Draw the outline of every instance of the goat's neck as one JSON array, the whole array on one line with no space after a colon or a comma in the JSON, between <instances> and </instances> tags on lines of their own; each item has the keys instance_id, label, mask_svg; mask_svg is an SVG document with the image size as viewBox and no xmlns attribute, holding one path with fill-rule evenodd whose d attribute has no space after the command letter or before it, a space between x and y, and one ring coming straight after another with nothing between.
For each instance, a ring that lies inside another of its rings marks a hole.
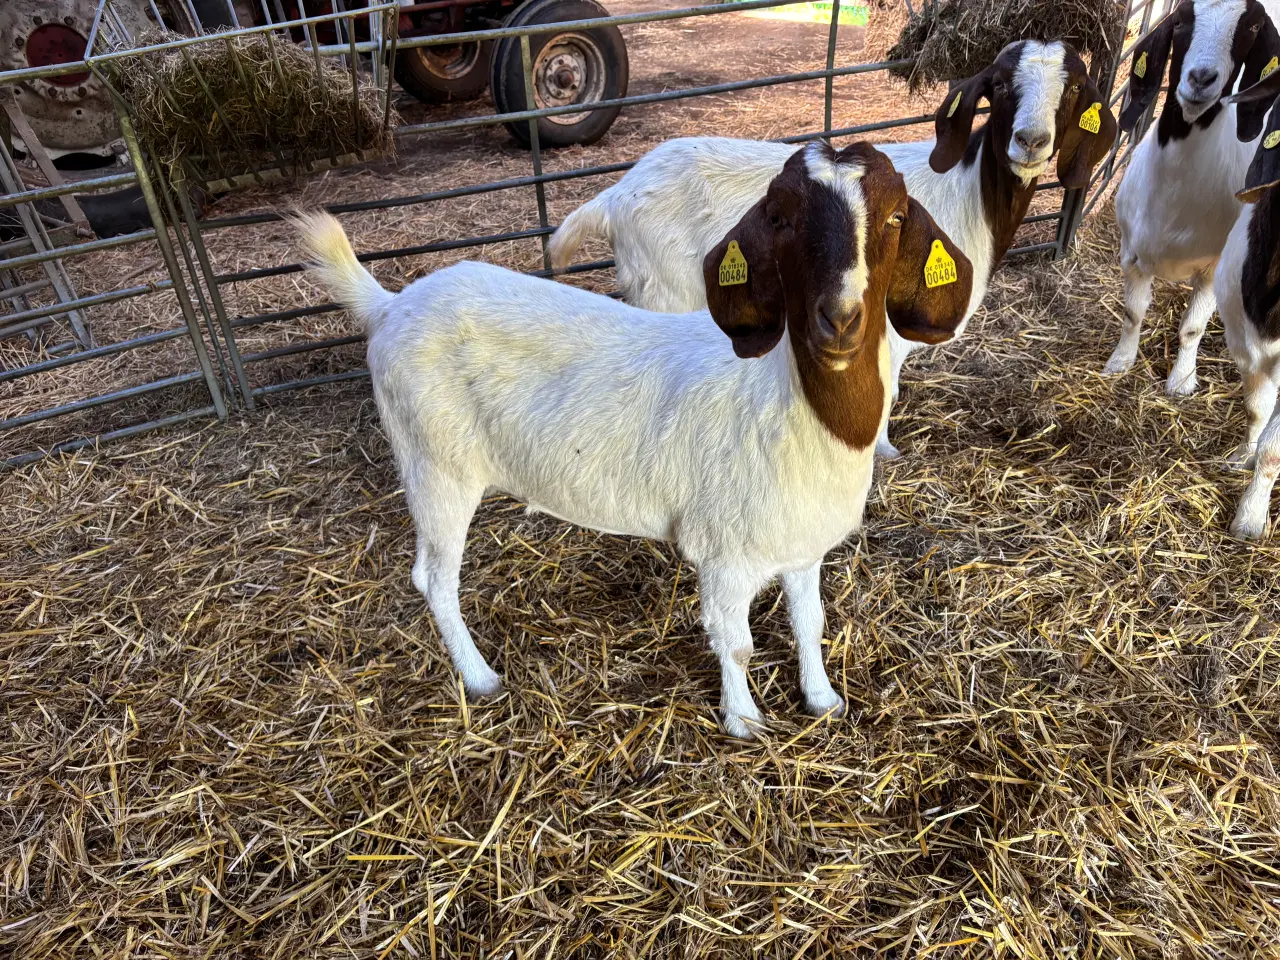
<instances>
[{"instance_id":1,"label":"goat's neck","mask_svg":"<svg viewBox=\"0 0 1280 960\"><path fill-rule=\"evenodd\" d=\"M1006 151L998 144L990 122L972 135L964 162L968 164L975 162L979 164L979 176L985 221L992 234L992 247L988 275L995 271L1010 247L1035 194L1037 179L1025 181L1015 175L1008 165Z\"/></svg>"},{"instance_id":2,"label":"goat's neck","mask_svg":"<svg viewBox=\"0 0 1280 960\"><path fill-rule=\"evenodd\" d=\"M1171 141L1184 140L1198 130L1204 131L1209 129L1224 112L1223 103L1219 101L1209 108L1193 123L1187 122L1174 92L1170 89L1157 123L1157 133L1158 143L1162 148ZM1232 83L1228 85L1228 93L1235 80L1233 75Z\"/></svg>"},{"instance_id":3,"label":"goat's neck","mask_svg":"<svg viewBox=\"0 0 1280 960\"><path fill-rule=\"evenodd\" d=\"M885 408L886 384L889 373L889 354L885 326L887 319L882 317L865 321L874 325L867 330L863 348L851 359L847 369L836 371L817 365L800 333L789 331L790 346L805 398L820 423L840 443L854 451L869 450L880 431Z\"/></svg>"},{"instance_id":4,"label":"goat's neck","mask_svg":"<svg viewBox=\"0 0 1280 960\"><path fill-rule=\"evenodd\" d=\"M1246 315L1262 335L1271 340L1280 339L1280 187L1272 187L1264 192L1255 203L1249 225L1245 259L1242 272L1241 285Z\"/></svg>"}]
</instances>

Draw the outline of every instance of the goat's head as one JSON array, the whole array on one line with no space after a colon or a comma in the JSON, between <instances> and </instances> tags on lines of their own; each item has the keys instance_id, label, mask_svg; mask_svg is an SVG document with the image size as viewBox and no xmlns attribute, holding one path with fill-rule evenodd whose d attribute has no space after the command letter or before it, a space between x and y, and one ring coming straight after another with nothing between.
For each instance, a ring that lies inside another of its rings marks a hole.
<instances>
[{"instance_id":1,"label":"goat's head","mask_svg":"<svg viewBox=\"0 0 1280 960\"><path fill-rule=\"evenodd\" d=\"M903 338L935 344L950 338L966 313L972 285L972 265L919 204L908 197L903 179L886 156L867 144L857 143L836 152L825 141L814 141L791 157L760 200L703 260L709 310L741 358L760 356L772 350L788 327L798 362L835 374L845 370L865 350L877 351L887 315Z\"/></svg>"},{"instance_id":2,"label":"goat's head","mask_svg":"<svg viewBox=\"0 0 1280 960\"><path fill-rule=\"evenodd\" d=\"M1280 70L1270 73L1267 77L1236 95L1228 98L1226 102L1239 104L1242 111L1246 106L1265 111L1270 107L1270 116L1246 175L1244 187L1236 194L1237 198L1246 203L1256 202L1265 193L1280 185ZM1238 129L1238 135L1242 140L1253 139Z\"/></svg>"},{"instance_id":3,"label":"goat's head","mask_svg":"<svg viewBox=\"0 0 1280 960\"><path fill-rule=\"evenodd\" d=\"M1092 170L1108 153L1116 133L1115 119L1077 52L1066 42L1019 41L1006 46L988 68L953 87L939 107L935 119L937 142L929 161L934 172L943 173L955 166L965 155L976 110L983 98L991 104L989 129L1010 170L1026 184L1041 175L1057 151L1059 180L1069 188L1087 185Z\"/></svg>"},{"instance_id":4,"label":"goat's head","mask_svg":"<svg viewBox=\"0 0 1280 960\"><path fill-rule=\"evenodd\" d=\"M1121 128L1131 131L1156 97L1162 85L1166 61L1169 65L1169 83L1185 121L1193 124L1215 106L1234 85L1243 70L1242 87L1249 87L1280 65L1280 35L1259 0L1182 0L1133 50L1129 103L1121 117ZM1267 108L1251 102L1238 108L1237 127L1246 141L1258 136Z\"/></svg>"}]
</instances>

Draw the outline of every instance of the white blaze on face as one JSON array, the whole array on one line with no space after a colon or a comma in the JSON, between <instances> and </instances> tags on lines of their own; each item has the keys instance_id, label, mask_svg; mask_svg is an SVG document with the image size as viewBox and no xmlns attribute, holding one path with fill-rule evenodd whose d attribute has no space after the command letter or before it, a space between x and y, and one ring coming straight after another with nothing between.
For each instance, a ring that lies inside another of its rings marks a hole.
<instances>
[{"instance_id":1,"label":"white blaze on face","mask_svg":"<svg viewBox=\"0 0 1280 960\"><path fill-rule=\"evenodd\" d=\"M1010 141L1007 148L1008 158L1017 173L1025 180L1040 176L1053 154L1057 114L1066 84L1065 49L1061 41L1046 43L1026 40L1013 80L1017 103Z\"/></svg>"},{"instance_id":2,"label":"white blaze on face","mask_svg":"<svg viewBox=\"0 0 1280 960\"><path fill-rule=\"evenodd\" d=\"M820 143L814 142L805 150L806 169L811 179L827 186L844 201L852 222L856 245L851 266L842 277L839 306L850 311L861 304L868 284L869 270L866 262L868 218L862 180L865 172L861 164L848 162L834 162L824 152Z\"/></svg>"},{"instance_id":3,"label":"white blaze on face","mask_svg":"<svg viewBox=\"0 0 1280 960\"><path fill-rule=\"evenodd\" d=\"M1225 85L1234 69L1231 53L1237 26L1246 9L1246 0L1196 0L1194 7L1195 16L1190 43L1184 59L1177 87L1177 97L1185 118L1190 123L1197 119L1223 95ZM1197 82L1211 77L1212 81L1208 83Z\"/></svg>"}]
</instances>

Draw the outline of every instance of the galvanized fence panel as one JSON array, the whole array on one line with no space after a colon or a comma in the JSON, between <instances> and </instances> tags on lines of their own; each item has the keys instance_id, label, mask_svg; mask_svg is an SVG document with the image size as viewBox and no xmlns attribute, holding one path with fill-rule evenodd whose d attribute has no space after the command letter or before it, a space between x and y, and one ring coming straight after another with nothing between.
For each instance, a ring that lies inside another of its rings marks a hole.
<instances>
[{"instance_id":1,"label":"galvanized fence panel","mask_svg":"<svg viewBox=\"0 0 1280 960\"><path fill-rule=\"evenodd\" d=\"M362 342L358 334L303 341L244 353L241 348L246 331L269 324L282 325L342 309L330 303L244 315L228 310L226 294L237 284L301 271L299 263L219 273L212 251L220 234L282 219L276 211L201 218L185 181L160 168L134 137L127 102L116 94L117 111L135 172L83 181L66 188L80 193L135 182L141 187L155 229L2 259L0 269L11 271L148 242L158 247L168 280L87 295L51 308L56 315L146 295L174 297L183 325L40 360L0 372L0 383L37 377L48 371L186 337L197 368L1 420L0 434L71 413L110 406L175 387L202 383L207 402L186 401L190 409L164 409L147 419L16 453L1 461L6 467L28 462L50 452L72 450L198 418L225 417L231 409L253 410L258 402L277 393L368 376L359 365L336 372L256 384L250 373L269 361L335 350ZM394 133L402 141L501 124L528 123L531 175L378 199L326 205L333 214L386 210L533 188L537 227L488 235L466 236L360 254L365 262L487 247L512 241L540 243L543 266L534 275L551 276L546 244L555 227L549 219L545 185L621 173L633 167L635 161L545 172L538 119L617 107L633 107L820 80L824 83L822 128L779 138L786 143L862 135L933 122L930 113L833 128L834 80L889 70L906 60L835 66L840 35L839 0L834 0L823 68L568 105L402 125ZM304 31L318 66L321 57L341 58L358 90L358 61L367 54L375 81L387 88L386 109L390 111L390 69L397 51L471 41L517 39L522 61L526 102L536 106L529 38L547 33L715 16L786 6L789 0L746 0L731 3L400 39L389 4L238 29L154 45L143 50L104 48L81 63L0 73L0 87L34 77L87 69L109 84L102 68L105 61L261 33L287 43L291 28ZM1054 238L1015 246L1009 256L1044 252L1065 256L1078 225L1104 194L1133 147L1122 134L1087 190L1067 191L1055 210L1032 213L1023 223L1058 223ZM1094 62L1093 76L1113 104L1126 94L1111 90L1131 47L1112 63ZM63 187L24 191L0 203L20 204L53 197ZM114 30L109 0L102 0L94 33ZM317 24L336 23L341 44L319 44ZM1143 33L1150 25L1153 0L1138 0L1130 15L1142 14ZM573 265L564 274L609 270L612 260ZM373 22L369 40L357 41L353 22L361 16ZM1058 182L1038 185L1040 193L1062 190ZM272 178L253 174L241 181L267 183ZM0 316L0 326L16 318Z\"/></svg>"}]
</instances>

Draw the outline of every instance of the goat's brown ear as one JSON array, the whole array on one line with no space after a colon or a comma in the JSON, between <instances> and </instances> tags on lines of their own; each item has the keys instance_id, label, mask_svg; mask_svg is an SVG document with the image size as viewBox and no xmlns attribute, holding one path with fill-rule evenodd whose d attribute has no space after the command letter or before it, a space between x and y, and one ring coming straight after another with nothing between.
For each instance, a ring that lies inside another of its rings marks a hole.
<instances>
[{"instance_id":1,"label":"goat's brown ear","mask_svg":"<svg viewBox=\"0 0 1280 960\"><path fill-rule=\"evenodd\" d=\"M1103 96L1092 79L1088 77L1077 97L1059 148L1057 166L1058 178L1065 188L1082 188L1088 186L1093 169L1107 156L1116 139L1117 123Z\"/></svg>"},{"instance_id":2,"label":"goat's brown ear","mask_svg":"<svg viewBox=\"0 0 1280 960\"><path fill-rule=\"evenodd\" d=\"M936 144L930 156L930 166L935 173L944 173L953 168L963 158L970 137L975 114L979 101L984 98L990 100L992 81L996 67L992 65L976 75L955 85L948 93L936 112L935 117Z\"/></svg>"},{"instance_id":3,"label":"goat's brown ear","mask_svg":"<svg viewBox=\"0 0 1280 960\"><path fill-rule=\"evenodd\" d=\"M1244 65L1239 87L1242 93L1229 101L1237 103L1237 136L1240 141L1245 142L1255 139L1261 130L1274 96L1264 93L1260 98L1245 98L1245 94L1265 80L1276 81L1280 74L1280 33L1271 19L1264 11L1259 29Z\"/></svg>"},{"instance_id":4,"label":"goat's brown ear","mask_svg":"<svg viewBox=\"0 0 1280 960\"><path fill-rule=\"evenodd\" d=\"M774 348L785 331L785 305L782 287L773 251L773 231L766 212L766 201L762 197L703 259L703 274L710 313L723 332L731 338L735 355L745 358L762 356Z\"/></svg>"},{"instance_id":5,"label":"goat's brown ear","mask_svg":"<svg viewBox=\"0 0 1280 960\"><path fill-rule=\"evenodd\" d=\"M1174 28L1177 22L1177 9L1175 6L1152 31L1133 48L1129 85L1128 102L1119 119L1119 127L1126 132L1132 132L1142 115L1155 99L1162 85L1171 46Z\"/></svg>"},{"instance_id":6,"label":"goat's brown ear","mask_svg":"<svg viewBox=\"0 0 1280 960\"><path fill-rule=\"evenodd\" d=\"M951 338L966 314L972 291L973 268L971 263L917 200L909 199L907 216L900 233L897 262L886 299L887 314L895 329L904 339L931 344L941 343Z\"/></svg>"}]
</instances>

